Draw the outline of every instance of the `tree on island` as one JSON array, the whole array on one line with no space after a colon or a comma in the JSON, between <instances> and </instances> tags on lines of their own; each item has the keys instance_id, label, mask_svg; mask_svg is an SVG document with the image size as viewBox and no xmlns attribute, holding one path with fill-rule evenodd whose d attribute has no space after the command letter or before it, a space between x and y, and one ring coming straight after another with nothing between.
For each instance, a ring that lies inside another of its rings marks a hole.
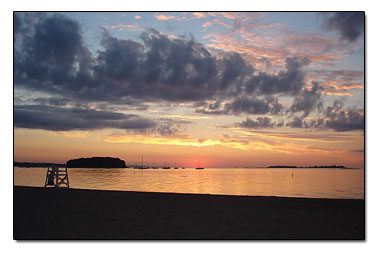
<instances>
[{"instance_id":1,"label":"tree on island","mask_svg":"<svg viewBox=\"0 0 376 254\"><path fill-rule=\"evenodd\" d=\"M66 164L68 168L126 168L126 162L118 158L106 157L93 157L91 158L84 158L74 159L68 160Z\"/></svg>"}]
</instances>

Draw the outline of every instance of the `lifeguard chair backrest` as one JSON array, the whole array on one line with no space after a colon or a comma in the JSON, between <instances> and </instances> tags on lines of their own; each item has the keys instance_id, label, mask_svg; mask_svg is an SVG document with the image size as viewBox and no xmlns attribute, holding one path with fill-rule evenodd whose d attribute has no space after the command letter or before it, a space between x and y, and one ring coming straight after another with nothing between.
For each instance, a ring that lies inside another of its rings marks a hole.
<instances>
[{"instance_id":1,"label":"lifeguard chair backrest","mask_svg":"<svg viewBox=\"0 0 376 254\"><path fill-rule=\"evenodd\" d=\"M53 170L49 171L48 180L48 185L55 185L54 181L56 173L57 173L57 169L56 167L52 167L52 169Z\"/></svg>"}]
</instances>

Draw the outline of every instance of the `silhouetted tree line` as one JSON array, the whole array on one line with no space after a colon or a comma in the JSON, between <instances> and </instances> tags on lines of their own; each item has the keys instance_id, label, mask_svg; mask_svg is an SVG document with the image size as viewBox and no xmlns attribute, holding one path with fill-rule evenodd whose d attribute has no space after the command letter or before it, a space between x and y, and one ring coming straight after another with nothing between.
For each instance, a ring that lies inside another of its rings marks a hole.
<instances>
[{"instance_id":1,"label":"silhouetted tree line","mask_svg":"<svg viewBox=\"0 0 376 254\"><path fill-rule=\"evenodd\" d=\"M37 163L31 162L14 162L14 166L19 167L23 167L27 168L34 167L52 167L50 166L64 167L67 165L65 164L52 163L38 162Z\"/></svg>"},{"instance_id":2,"label":"silhouetted tree line","mask_svg":"<svg viewBox=\"0 0 376 254\"><path fill-rule=\"evenodd\" d=\"M104 157L94 157L90 158L83 158L68 160L66 164L68 168L126 168L126 163L122 160L118 158Z\"/></svg>"}]
</instances>

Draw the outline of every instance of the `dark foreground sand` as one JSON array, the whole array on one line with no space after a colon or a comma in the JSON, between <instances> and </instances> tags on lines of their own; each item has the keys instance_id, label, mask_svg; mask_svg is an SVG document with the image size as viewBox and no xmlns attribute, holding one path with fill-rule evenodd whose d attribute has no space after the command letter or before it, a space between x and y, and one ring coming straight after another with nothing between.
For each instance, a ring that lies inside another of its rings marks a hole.
<instances>
[{"instance_id":1,"label":"dark foreground sand","mask_svg":"<svg viewBox=\"0 0 376 254\"><path fill-rule=\"evenodd\" d=\"M59 190L28 187L14 187L14 239L18 240L27 239L365 239L365 200L348 200L260 197L184 194L153 193L64 189Z\"/></svg>"}]
</instances>

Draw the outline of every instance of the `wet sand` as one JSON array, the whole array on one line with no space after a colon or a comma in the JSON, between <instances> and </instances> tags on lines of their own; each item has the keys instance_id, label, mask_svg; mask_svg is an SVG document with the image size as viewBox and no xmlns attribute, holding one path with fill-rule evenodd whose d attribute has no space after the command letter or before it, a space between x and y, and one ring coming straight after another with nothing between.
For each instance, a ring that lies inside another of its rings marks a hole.
<instances>
[{"instance_id":1,"label":"wet sand","mask_svg":"<svg viewBox=\"0 0 376 254\"><path fill-rule=\"evenodd\" d=\"M190 194L157 193L64 189L48 189L32 187L23 187L15 186L13 194L14 231L13 235L15 240L48 239L66 239L70 240L81 239L140 239L145 240L158 239L173 240L177 239L208 240L231 239L235 240L248 239L262 239L275 240L290 239L295 240L328 239L335 240L346 239L361 240L365 239L365 200L262 197Z\"/></svg>"}]
</instances>

